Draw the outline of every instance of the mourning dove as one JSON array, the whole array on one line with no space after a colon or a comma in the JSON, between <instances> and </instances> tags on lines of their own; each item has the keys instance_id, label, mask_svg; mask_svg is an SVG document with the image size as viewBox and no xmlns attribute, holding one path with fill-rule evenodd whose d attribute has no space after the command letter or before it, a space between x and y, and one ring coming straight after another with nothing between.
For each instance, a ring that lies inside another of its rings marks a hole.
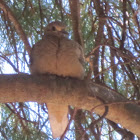
<instances>
[{"instance_id":1,"label":"mourning dove","mask_svg":"<svg viewBox=\"0 0 140 140\"><path fill-rule=\"evenodd\" d=\"M51 23L46 27L44 35L42 39L34 45L31 51L30 60L30 66L31 74L52 74L64 77L71 77L76 78L82 80L84 77L85 72L83 67L84 61L84 56L83 51L81 45L80 45L76 42L67 38L68 33L65 30L66 26L61 22L57 21ZM64 132L67 126L68 122L67 113L68 115L68 107L64 105L60 105L52 104L48 103L50 104L47 104L49 116L50 123L52 131L53 137L56 138L61 136Z\"/></svg>"}]
</instances>

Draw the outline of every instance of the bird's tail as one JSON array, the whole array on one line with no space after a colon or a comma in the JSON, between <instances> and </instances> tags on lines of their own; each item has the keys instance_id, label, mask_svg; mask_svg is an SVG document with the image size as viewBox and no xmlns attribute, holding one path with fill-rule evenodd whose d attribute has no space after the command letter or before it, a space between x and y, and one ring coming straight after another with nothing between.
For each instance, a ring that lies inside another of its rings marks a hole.
<instances>
[{"instance_id":1,"label":"bird's tail","mask_svg":"<svg viewBox=\"0 0 140 140\"><path fill-rule=\"evenodd\" d=\"M68 106L64 105L59 105L48 103L47 106L48 110L49 118L50 123L53 137L54 138L60 137L64 132L68 124Z\"/></svg>"}]
</instances>

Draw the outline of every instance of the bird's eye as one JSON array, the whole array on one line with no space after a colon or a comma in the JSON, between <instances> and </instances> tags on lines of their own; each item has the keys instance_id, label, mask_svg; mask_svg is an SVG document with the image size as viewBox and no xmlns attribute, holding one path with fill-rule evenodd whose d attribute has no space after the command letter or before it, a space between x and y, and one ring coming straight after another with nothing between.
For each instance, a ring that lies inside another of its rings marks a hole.
<instances>
[{"instance_id":1,"label":"bird's eye","mask_svg":"<svg viewBox=\"0 0 140 140\"><path fill-rule=\"evenodd\" d=\"M53 25L52 30L52 31L56 31L56 29Z\"/></svg>"}]
</instances>

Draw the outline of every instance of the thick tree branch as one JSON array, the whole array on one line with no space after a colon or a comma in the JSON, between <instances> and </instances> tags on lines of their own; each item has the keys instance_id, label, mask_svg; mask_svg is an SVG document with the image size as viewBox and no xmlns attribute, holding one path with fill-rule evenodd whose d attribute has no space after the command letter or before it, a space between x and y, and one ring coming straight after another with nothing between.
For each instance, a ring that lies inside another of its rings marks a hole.
<instances>
[{"instance_id":1,"label":"thick tree branch","mask_svg":"<svg viewBox=\"0 0 140 140\"><path fill-rule=\"evenodd\" d=\"M140 136L140 128L139 130L140 122L140 107L134 104L130 103L116 103L115 105L115 102L123 102L127 101L124 97L117 93L103 86L88 82L89 81L82 81L74 79L68 79L54 76L46 75L39 76L23 75L0 75L0 102L4 103L9 102L18 102L35 101L40 103L43 102L58 104L63 104L75 106L75 107L90 110L101 103L96 96L100 97L101 98L107 102L105 103L111 103L109 106L109 111L106 117L111 120L122 125L124 127L132 132L138 136ZM93 111L97 113L98 114L102 115L104 111L104 106L99 106L101 107L96 107Z\"/></svg>"},{"instance_id":2,"label":"thick tree branch","mask_svg":"<svg viewBox=\"0 0 140 140\"><path fill-rule=\"evenodd\" d=\"M30 56L31 45L30 47L30 45L27 38L25 33L21 26L21 25L16 18L11 10L5 3L3 0L0 0L0 7L9 18L11 22L12 22L15 27L16 30L19 35L25 46L25 48L27 51Z\"/></svg>"}]
</instances>

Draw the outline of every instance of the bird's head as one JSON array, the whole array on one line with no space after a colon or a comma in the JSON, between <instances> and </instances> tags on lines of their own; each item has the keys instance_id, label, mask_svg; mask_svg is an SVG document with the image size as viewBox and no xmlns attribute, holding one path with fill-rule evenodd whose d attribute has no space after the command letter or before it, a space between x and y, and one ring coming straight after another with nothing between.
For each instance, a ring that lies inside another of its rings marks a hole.
<instances>
[{"instance_id":1,"label":"bird's head","mask_svg":"<svg viewBox=\"0 0 140 140\"><path fill-rule=\"evenodd\" d=\"M50 33L56 35L61 35L65 36L68 35L68 32L65 31L66 27L66 25L59 21L54 21L56 22L53 22L47 25L46 29L45 30L45 35L49 33L50 35Z\"/></svg>"}]
</instances>

